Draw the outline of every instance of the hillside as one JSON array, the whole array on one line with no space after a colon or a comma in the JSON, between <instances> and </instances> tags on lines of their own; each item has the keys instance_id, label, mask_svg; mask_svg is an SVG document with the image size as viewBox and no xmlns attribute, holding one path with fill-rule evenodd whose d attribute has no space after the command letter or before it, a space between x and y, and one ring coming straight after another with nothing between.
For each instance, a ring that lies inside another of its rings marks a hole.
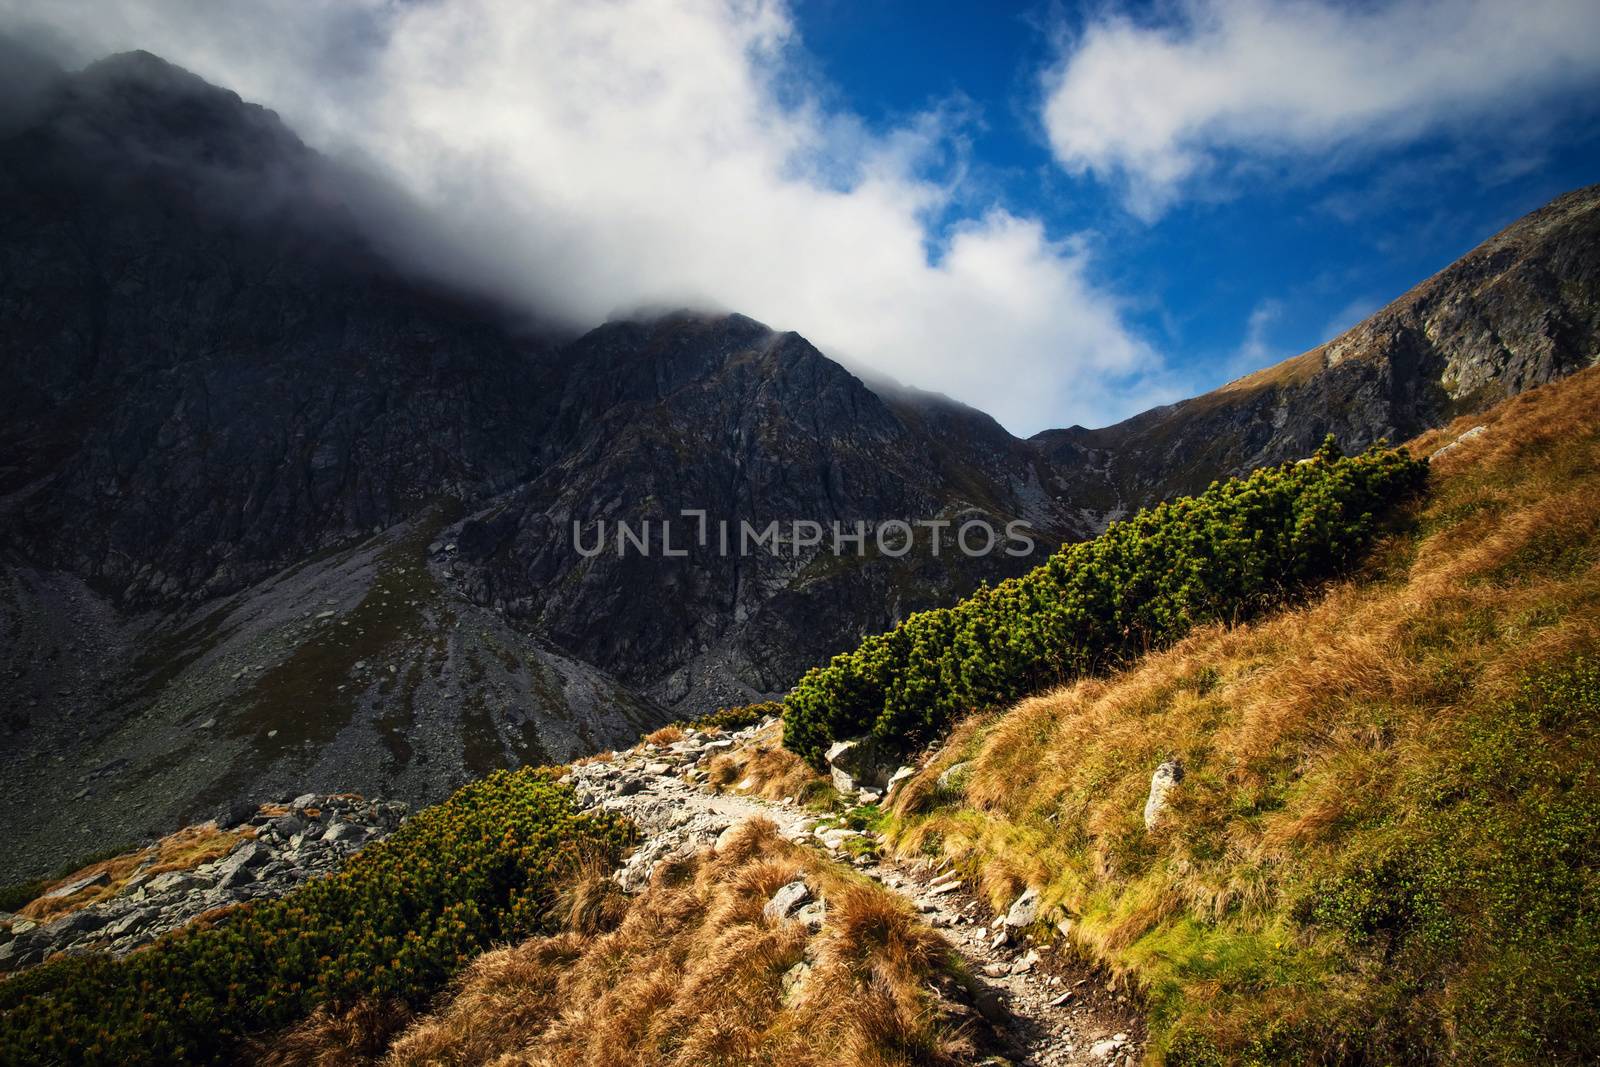
<instances>
[{"instance_id":1,"label":"hillside","mask_svg":"<svg viewBox=\"0 0 1600 1067\"><path fill-rule=\"evenodd\" d=\"M817 546L740 556L697 541L666 558L659 526L689 509L738 524L966 521L1029 522L1040 557L1137 509L1262 465L1309 455L1331 431L1348 450L1406 435L1595 361L1598 189L1580 189L1517 223L1339 340L1210 394L1103 429L1071 428L1019 441L986 415L939 396L854 375L804 339L738 315L680 312L575 331L541 308L511 308L420 268L391 239L404 199L308 148L275 114L146 53L126 53L72 73L12 65L17 88L0 117L0 304L9 325L0 352L11 387L0 399L0 670L12 695L0 712L0 801L19 816L0 851L0 874L32 877L101 843L146 841L234 802L346 789L426 804L492 769L566 759L620 745L666 721L783 693L804 670L913 615L1025 571L1039 560L961 555L947 526L938 553L834 555ZM653 556L579 553L572 530L651 522Z\"/></svg>"},{"instance_id":2,"label":"hillside","mask_svg":"<svg viewBox=\"0 0 1600 1067\"><path fill-rule=\"evenodd\" d=\"M370 846L343 873L176 936L119 963L66 959L0 984L0 1027L10 1052L96 1040L88 1060L121 1062L172 1047L182 1057L216 1060L244 1037L267 1063L818 1061L819 1050L850 1064L971 1063L996 1052L1035 1063L1591 1063L1600 995L1595 937L1600 722L1600 369L1542 387L1410 442L1432 461L1426 494L1369 528L1379 538L1341 577L1253 620L1201 625L1175 645L1021 702L965 717L916 754L886 793L819 777L762 725L663 729L629 751L546 772L491 775ZM1370 459L1325 458L1280 469L1325 505ZM217 987L222 1030L176 1006ZM1188 502L1157 512L1200 530L1206 511ZM84 1031L91 1001L117 1022L96 1036ZM296 997L258 999L272 983L301 983ZM726 726L757 721L771 704L724 716ZM396 922L425 934L413 949L394 934ZM1276 512L1257 508L1248 521L1271 530ZM1319 538L1339 536L1339 523L1313 523Z\"/></svg>"},{"instance_id":3,"label":"hillside","mask_svg":"<svg viewBox=\"0 0 1600 1067\"><path fill-rule=\"evenodd\" d=\"M963 722L895 796L890 837L901 854L943 856L981 883L997 905L1035 888L1045 922L1064 921L1074 949L1110 968L1147 1000L1155 1061L1174 1064L1320 1062L1593 1063L1600 1012L1599 845L1600 633L1600 371L1590 370L1419 437L1412 447L1434 458L1430 494L1359 576L1302 606L1239 628L1210 627L1124 671L1069 686ZM1164 802L1147 808L1153 771L1175 763Z\"/></svg>"}]
</instances>

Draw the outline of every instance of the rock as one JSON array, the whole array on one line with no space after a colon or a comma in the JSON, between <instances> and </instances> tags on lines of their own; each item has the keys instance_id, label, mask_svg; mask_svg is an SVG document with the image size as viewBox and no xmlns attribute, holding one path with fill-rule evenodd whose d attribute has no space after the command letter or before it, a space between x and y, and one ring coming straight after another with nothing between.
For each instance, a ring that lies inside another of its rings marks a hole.
<instances>
[{"instance_id":1,"label":"rock","mask_svg":"<svg viewBox=\"0 0 1600 1067\"><path fill-rule=\"evenodd\" d=\"M935 783L937 791L941 793L956 793L963 789L971 768L971 761L963 761L952 765L940 774Z\"/></svg>"},{"instance_id":2,"label":"rock","mask_svg":"<svg viewBox=\"0 0 1600 1067\"><path fill-rule=\"evenodd\" d=\"M1009 970L1012 975L1019 975L1029 973L1040 961L1040 957L1037 951L1030 949L1025 955L1014 962Z\"/></svg>"},{"instance_id":3,"label":"rock","mask_svg":"<svg viewBox=\"0 0 1600 1067\"><path fill-rule=\"evenodd\" d=\"M778 921L788 918L791 913L802 904L811 899L811 890L803 879L793 881L779 888L763 908L763 917L769 920Z\"/></svg>"},{"instance_id":4,"label":"rock","mask_svg":"<svg viewBox=\"0 0 1600 1067\"><path fill-rule=\"evenodd\" d=\"M232 853L215 866L216 887L222 889L231 889L255 881L254 869L264 864L269 857L268 850L256 842L250 841L240 846Z\"/></svg>"},{"instance_id":5,"label":"rock","mask_svg":"<svg viewBox=\"0 0 1600 1067\"><path fill-rule=\"evenodd\" d=\"M1003 963L996 962L987 964L982 968L984 973L990 977L998 978L1003 977L1009 974L1009 966Z\"/></svg>"},{"instance_id":6,"label":"rock","mask_svg":"<svg viewBox=\"0 0 1600 1067\"><path fill-rule=\"evenodd\" d=\"M1090 1056L1099 1059L1106 1059L1112 1056L1126 1044L1126 1034L1120 1034L1097 1042L1090 1048Z\"/></svg>"},{"instance_id":7,"label":"rock","mask_svg":"<svg viewBox=\"0 0 1600 1067\"><path fill-rule=\"evenodd\" d=\"M215 820L217 828L225 830L231 829L247 822L256 815L259 806L251 801L235 800L223 805L219 810Z\"/></svg>"},{"instance_id":8,"label":"rock","mask_svg":"<svg viewBox=\"0 0 1600 1067\"><path fill-rule=\"evenodd\" d=\"M618 796L625 797L635 795L643 791L644 787L644 783L638 779L634 778L624 778L615 791Z\"/></svg>"},{"instance_id":9,"label":"rock","mask_svg":"<svg viewBox=\"0 0 1600 1067\"><path fill-rule=\"evenodd\" d=\"M63 885L44 894L44 899L63 899L90 888L108 885L111 879L108 873L103 871L96 874L86 876Z\"/></svg>"},{"instance_id":10,"label":"rock","mask_svg":"<svg viewBox=\"0 0 1600 1067\"><path fill-rule=\"evenodd\" d=\"M286 840L290 839L301 832L304 828L304 822L292 813L275 819L269 824L272 830Z\"/></svg>"},{"instance_id":11,"label":"rock","mask_svg":"<svg viewBox=\"0 0 1600 1067\"><path fill-rule=\"evenodd\" d=\"M352 823L344 822L335 822L328 826L320 838L321 841L332 843L343 842L363 839L367 833L366 828Z\"/></svg>"},{"instance_id":12,"label":"rock","mask_svg":"<svg viewBox=\"0 0 1600 1067\"><path fill-rule=\"evenodd\" d=\"M989 946L992 951L996 951L1008 944L1011 939L1011 931L1002 925L995 929L990 939Z\"/></svg>"},{"instance_id":13,"label":"rock","mask_svg":"<svg viewBox=\"0 0 1600 1067\"><path fill-rule=\"evenodd\" d=\"M889 775L879 744L869 738L836 741L827 751L825 758L829 765L834 786L842 793L851 794L864 787L881 790L887 783Z\"/></svg>"},{"instance_id":14,"label":"rock","mask_svg":"<svg viewBox=\"0 0 1600 1067\"><path fill-rule=\"evenodd\" d=\"M783 1003L785 1007L791 1007L799 1001L804 992L804 985L812 970L811 964L803 960L794 965L784 973L781 980Z\"/></svg>"},{"instance_id":15,"label":"rock","mask_svg":"<svg viewBox=\"0 0 1600 1067\"><path fill-rule=\"evenodd\" d=\"M805 904L794 913L793 918L801 923L814 933L819 932L825 924L826 912L826 905L818 899Z\"/></svg>"},{"instance_id":16,"label":"rock","mask_svg":"<svg viewBox=\"0 0 1600 1067\"><path fill-rule=\"evenodd\" d=\"M1160 764L1153 775L1149 795L1144 810L1144 821L1147 831L1153 832L1160 828L1166 818L1171 801L1172 790L1183 780L1184 770L1180 762L1176 760L1167 760Z\"/></svg>"},{"instance_id":17,"label":"rock","mask_svg":"<svg viewBox=\"0 0 1600 1067\"><path fill-rule=\"evenodd\" d=\"M1063 917L1056 922L1055 927L1061 937L1066 938L1070 936L1073 921L1069 918Z\"/></svg>"},{"instance_id":18,"label":"rock","mask_svg":"<svg viewBox=\"0 0 1600 1067\"><path fill-rule=\"evenodd\" d=\"M154 908L138 908L109 924L104 931L104 937L115 939L137 931L147 926L158 918L160 914L159 910Z\"/></svg>"},{"instance_id":19,"label":"rock","mask_svg":"<svg viewBox=\"0 0 1600 1067\"><path fill-rule=\"evenodd\" d=\"M169 871L156 876L143 887L147 895L154 895L179 892L205 885L209 883L188 871Z\"/></svg>"},{"instance_id":20,"label":"rock","mask_svg":"<svg viewBox=\"0 0 1600 1067\"><path fill-rule=\"evenodd\" d=\"M848 828L840 827L829 827L814 831L814 836L830 850L837 850L843 847L844 843L849 839L860 836L860 832Z\"/></svg>"},{"instance_id":21,"label":"rock","mask_svg":"<svg viewBox=\"0 0 1600 1067\"><path fill-rule=\"evenodd\" d=\"M53 944L60 944L72 937L95 931L106 925L108 917L94 908L83 908L53 922L42 928L43 932Z\"/></svg>"},{"instance_id":22,"label":"rock","mask_svg":"<svg viewBox=\"0 0 1600 1067\"><path fill-rule=\"evenodd\" d=\"M652 776L661 776L670 774L674 768L670 763L664 762L652 762L645 765L644 770L645 773Z\"/></svg>"},{"instance_id":23,"label":"rock","mask_svg":"<svg viewBox=\"0 0 1600 1067\"><path fill-rule=\"evenodd\" d=\"M43 945L21 938L0 944L0 973L13 971L42 962L44 955Z\"/></svg>"},{"instance_id":24,"label":"rock","mask_svg":"<svg viewBox=\"0 0 1600 1067\"><path fill-rule=\"evenodd\" d=\"M298 811L303 811L308 808L314 808L318 806L317 803L318 798L316 794L308 793L299 796L293 799L288 806L291 810Z\"/></svg>"},{"instance_id":25,"label":"rock","mask_svg":"<svg viewBox=\"0 0 1600 1067\"><path fill-rule=\"evenodd\" d=\"M886 797L892 798L896 789L906 781L915 776L916 771L912 766L902 765L890 776L885 785L884 793Z\"/></svg>"},{"instance_id":26,"label":"rock","mask_svg":"<svg viewBox=\"0 0 1600 1067\"><path fill-rule=\"evenodd\" d=\"M1039 912L1038 900L1039 894L1037 888L1029 887L1013 902L1004 919L1005 926L1014 929L1021 929L1032 925L1037 921Z\"/></svg>"},{"instance_id":27,"label":"rock","mask_svg":"<svg viewBox=\"0 0 1600 1067\"><path fill-rule=\"evenodd\" d=\"M739 824L729 825L720 832L715 840L713 847L714 851L721 852L725 850L736 835L739 829Z\"/></svg>"}]
</instances>

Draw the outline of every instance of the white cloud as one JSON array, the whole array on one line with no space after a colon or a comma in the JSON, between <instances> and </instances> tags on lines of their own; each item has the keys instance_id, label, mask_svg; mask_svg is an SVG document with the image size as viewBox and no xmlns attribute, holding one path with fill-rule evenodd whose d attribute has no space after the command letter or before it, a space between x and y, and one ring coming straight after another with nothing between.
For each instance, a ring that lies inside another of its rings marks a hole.
<instances>
[{"instance_id":1,"label":"white cloud","mask_svg":"<svg viewBox=\"0 0 1600 1067\"><path fill-rule=\"evenodd\" d=\"M1230 159L1303 159L1399 144L1430 133L1505 123L1563 94L1582 100L1600 80L1600 5L1589 0L1389 0L1350 5L1314 0L1177 0L1174 19L1154 25L1112 13L1093 19L1065 49L1061 63L1047 74L1044 121L1056 158L1066 169L1121 183L1130 209L1152 219Z\"/></svg>"},{"instance_id":2,"label":"white cloud","mask_svg":"<svg viewBox=\"0 0 1600 1067\"><path fill-rule=\"evenodd\" d=\"M1268 332L1282 320L1284 308L1282 302L1269 297L1255 304L1247 320L1244 338L1228 359L1227 367L1230 378L1236 378L1261 369L1290 355L1269 341Z\"/></svg>"},{"instance_id":3,"label":"white cloud","mask_svg":"<svg viewBox=\"0 0 1600 1067\"><path fill-rule=\"evenodd\" d=\"M97 52L143 47L276 109L319 148L360 154L436 211L470 244L481 281L591 325L620 307L690 304L726 307L804 334L829 354L981 407L1019 433L1076 422L1099 425L1170 397L1161 360L1128 326L1118 300L1093 281L1087 240L1053 241L1039 222L993 207L942 233L931 222L972 193L960 184L961 109L936 109L886 133L868 131L853 115L825 107L792 61L799 46L788 10L776 0L418 0L132 0L109 9L100 0L56 0L46 16Z\"/></svg>"}]
</instances>

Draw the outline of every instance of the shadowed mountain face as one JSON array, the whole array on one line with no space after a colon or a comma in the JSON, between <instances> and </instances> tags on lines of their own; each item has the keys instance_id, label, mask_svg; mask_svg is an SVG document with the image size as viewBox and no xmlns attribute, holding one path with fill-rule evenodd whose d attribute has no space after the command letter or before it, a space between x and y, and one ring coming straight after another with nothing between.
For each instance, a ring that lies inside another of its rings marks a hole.
<instances>
[{"instance_id":1,"label":"shadowed mountain face","mask_svg":"<svg viewBox=\"0 0 1600 1067\"><path fill-rule=\"evenodd\" d=\"M916 390L861 381L803 340L741 317L686 314L605 325L573 341L397 266L373 218L394 196L312 153L270 113L141 52L66 75L29 64L27 85L0 108L0 353L9 387L0 394L0 635L4 635L1 799L25 825L0 854L0 875L38 869L107 836L137 836L242 795L348 789L425 801L486 768L607 748L667 719L786 689L804 669L918 609L947 603L1136 507L1252 466L1305 455L1330 431L1352 446L1412 432L1596 360L1598 191L1582 190L1527 218L1330 345L1207 395L1100 430L1054 430L1022 442L980 412ZM831 551L833 525L946 521L935 556L925 527L911 553ZM1039 547L1031 558L960 553L955 529L973 519L1027 522ZM823 544L739 552L740 524L789 536L796 521L818 524ZM649 551L616 552L617 522L648 533Z\"/></svg>"}]
</instances>

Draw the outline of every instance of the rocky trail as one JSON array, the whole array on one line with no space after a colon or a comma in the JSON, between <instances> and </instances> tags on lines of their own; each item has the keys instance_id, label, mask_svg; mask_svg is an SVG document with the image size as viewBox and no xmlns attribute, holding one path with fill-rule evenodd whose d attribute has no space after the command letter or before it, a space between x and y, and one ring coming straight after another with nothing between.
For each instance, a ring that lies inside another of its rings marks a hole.
<instances>
[{"instance_id":1,"label":"rocky trail","mask_svg":"<svg viewBox=\"0 0 1600 1067\"><path fill-rule=\"evenodd\" d=\"M664 746L649 745L573 766L568 778L587 804L625 815L637 825L644 839L615 877L630 892L644 887L657 863L715 845L722 835L750 818L768 817L785 838L817 848L907 899L957 950L982 990L977 1007L994 1029L1003 1059L986 1060L1049 1067L1132 1064L1141 1060L1144 1031L1137 1009L1126 996L1108 987L1106 976L1053 946L1035 944L1024 931L1036 918L1031 891L1018 899L1004 915L994 915L954 873L928 863L899 861L881 855L874 834L829 824L829 820L790 801L775 802L736 792L719 794L695 782L712 757L754 737L765 725L718 737L687 731L683 740Z\"/></svg>"}]
</instances>

